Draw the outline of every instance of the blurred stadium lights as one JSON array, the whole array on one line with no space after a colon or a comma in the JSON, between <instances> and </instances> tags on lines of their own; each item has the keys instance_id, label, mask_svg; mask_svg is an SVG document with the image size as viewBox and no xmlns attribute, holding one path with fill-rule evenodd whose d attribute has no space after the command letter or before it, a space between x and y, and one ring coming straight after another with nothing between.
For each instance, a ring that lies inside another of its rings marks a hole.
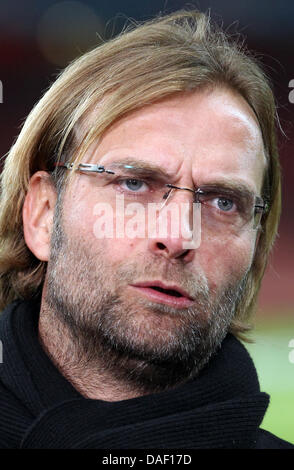
<instances>
[{"instance_id":1,"label":"blurred stadium lights","mask_svg":"<svg viewBox=\"0 0 294 470\"><path fill-rule=\"evenodd\" d=\"M47 9L39 21L37 28L37 41L40 49L45 58L52 64L63 67L76 57L96 45L100 42L99 36L103 27L103 22L97 15L94 9L78 1L64 1L55 4Z\"/></svg>"},{"instance_id":2,"label":"blurred stadium lights","mask_svg":"<svg viewBox=\"0 0 294 470\"><path fill-rule=\"evenodd\" d=\"M248 0L244 1L226 0L147 0L143 1L133 0L82 0L78 2L80 8L85 7L85 12L90 10L100 17L101 16L107 20L114 17L118 12L139 19L143 19L147 16L152 16L161 11L173 11L190 5L203 11L210 8L213 15L223 19L226 25L238 21L245 29L245 33L254 38L262 38L268 41L278 42L293 38L294 0L258 0ZM0 25L0 33L24 36L34 34L37 20L46 12L57 7L56 14L61 5L67 3L50 0L28 0L24 1L16 0L1 0ZM82 15L81 20L83 20L83 14L80 9Z\"/></svg>"}]
</instances>

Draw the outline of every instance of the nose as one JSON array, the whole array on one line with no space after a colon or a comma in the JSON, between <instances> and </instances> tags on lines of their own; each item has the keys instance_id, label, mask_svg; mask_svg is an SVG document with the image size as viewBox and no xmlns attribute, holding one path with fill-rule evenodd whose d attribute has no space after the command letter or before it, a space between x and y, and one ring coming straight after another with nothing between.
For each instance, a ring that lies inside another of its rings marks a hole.
<instances>
[{"instance_id":1,"label":"nose","mask_svg":"<svg viewBox=\"0 0 294 470\"><path fill-rule=\"evenodd\" d=\"M186 263L191 262L194 258L195 254L195 250L191 249L184 249L182 243L178 240L170 238L160 239L159 238L155 240L148 240L149 249L153 254L157 255L162 256L167 259L173 259L182 260Z\"/></svg>"},{"instance_id":2,"label":"nose","mask_svg":"<svg viewBox=\"0 0 294 470\"><path fill-rule=\"evenodd\" d=\"M169 197L166 204L165 203L160 211L155 215L156 221L153 219L153 226L156 229L148 239L148 248L153 254L161 256L167 259L174 259L181 260L186 263L191 262L195 255L195 251L199 244L195 242L195 235L200 227L200 225L195 227L195 221L197 225L200 223L199 217L195 219L195 211L200 210L200 204L193 205L194 196L191 191L183 191L176 189L172 189L173 193ZM191 242L191 236L193 236L193 242Z\"/></svg>"}]
</instances>

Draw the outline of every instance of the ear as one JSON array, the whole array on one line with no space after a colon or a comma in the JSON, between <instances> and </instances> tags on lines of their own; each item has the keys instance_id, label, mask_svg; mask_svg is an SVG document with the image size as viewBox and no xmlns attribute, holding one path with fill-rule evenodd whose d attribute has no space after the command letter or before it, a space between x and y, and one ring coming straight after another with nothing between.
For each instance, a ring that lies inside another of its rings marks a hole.
<instances>
[{"instance_id":1,"label":"ear","mask_svg":"<svg viewBox=\"0 0 294 470\"><path fill-rule=\"evenodd\" d=\"M53 221L54 210L57 197L56 191L50 179L50 175L44 171L38 171L32 176L27 194L25 198L23 209L23 224L25 241L28 247L37 258L42 261L49 261L50 243Z\"/></svg>"}]
</instances>

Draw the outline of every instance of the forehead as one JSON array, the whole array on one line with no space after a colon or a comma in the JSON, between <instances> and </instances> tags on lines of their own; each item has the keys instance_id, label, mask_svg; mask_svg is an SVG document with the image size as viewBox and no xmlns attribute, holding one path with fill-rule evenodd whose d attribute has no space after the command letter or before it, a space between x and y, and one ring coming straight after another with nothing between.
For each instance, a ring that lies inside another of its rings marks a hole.
<instances>
[{"instance_id":1,"label":"forehead","mask_svg":"<svg viewBox=\"0 0 294 470\"><path fill-rule=\"evenodd\" d=\"M201 184L206 182L207 178L223 176L251 181L252 188L259 192L263 176L266 162L260 128L254 113L245 100L239 95L229 90L223 89L214 89L179 94L131 113L111 126L101 139L98 145L94 144L85 155L83 161L92 162L99 162L105 166L115 160L130 158L148 161L164 167L168 173L176 175L191 173L195 182Z\"/></svg>"}]
</instances>

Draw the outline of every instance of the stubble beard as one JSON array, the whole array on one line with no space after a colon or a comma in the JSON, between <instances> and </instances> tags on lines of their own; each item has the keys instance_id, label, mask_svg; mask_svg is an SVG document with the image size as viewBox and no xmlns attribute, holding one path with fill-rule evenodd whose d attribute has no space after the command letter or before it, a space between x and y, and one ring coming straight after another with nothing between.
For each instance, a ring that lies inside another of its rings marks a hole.
<instances>
[{"instance_id":1,"label":"stubble beard","mask_svg":"<svg viewBox=\"0 0 294 470\"><path fill-rule=\"evenodd\" d=\"M187 273L183 264L173 264L161 257L141 254L133 261L126 261L118 265L110 262L102 248L93 255L85 240L67 237L62 227L60 211L57 206L52 234L50 258L47 270L47 286L45 298L47 309L63 324L71 339L74 350L73 355L80 365L101 371L105 371L115 379L135 387L143 393L158 392L175 386L197 376L218 348L228 331L238 303L245 289L247 276L231 284L218 296L209 290L205 275ZM139 295L133 296L128 285L138 281L152 279L161 279L173 284L177 284L192 294L196 300L192 307L180 309L150 301Z\"/></svg>"}]
</instances>

